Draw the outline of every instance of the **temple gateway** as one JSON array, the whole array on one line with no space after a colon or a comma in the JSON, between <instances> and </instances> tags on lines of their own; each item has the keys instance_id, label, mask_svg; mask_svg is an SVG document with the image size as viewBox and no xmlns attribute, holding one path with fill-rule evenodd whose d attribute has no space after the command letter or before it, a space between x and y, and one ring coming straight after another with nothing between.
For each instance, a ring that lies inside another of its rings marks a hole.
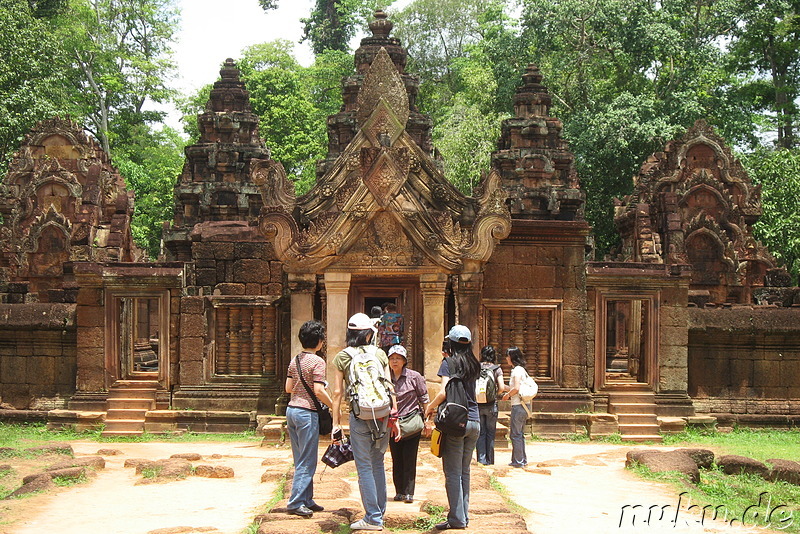
<instances>
[{"instance_id":1,"label":"temple gateway","mask_svg":"<svg viewBox=\"0 0 800 534\"><path fill-rule=\"evenodd\" d=\"M679 430L688 424L795 424L800 418L800 291L750 231L761 212L760 194L726 144L706 123L698 122L643 163L631 195L617 201L614 219L623 243L616 257L593 262L589 226L583 215L585 196L558 119L550 115L551 98L536 65L528 65L514 99L514 117L503 121L501 137L474 195L468 198L447 181L431 138L431 120L416 108L418 79L404 70L407 56L384 13L378 11L355 56L355 73L343 80L343 108L328 118L329 156L318 163L316 185L301 197L259 136L257 119L234 61L226 60L199 121L200 139L185 150L186 162L174 190L175 215L163 230L163 258L145 262L130 235L134 196L97 142L70 120L55 119L39 123L24 140L0 186L0 417L43 418L55 426L105 423L105 433L242 430L284 407L283 383L290 358L300 350L296 336L300 324L315 317L328 325L327 355L343 348L347 317L391 301L404 316L409 363L436 388L442 338L453 323L463 323L472 330L476 348L520 346L541 389L529 422L538 436L582 432L594 437L620 432L624 439L658 439L659 432Z\"/></svg>"}]
</instances>

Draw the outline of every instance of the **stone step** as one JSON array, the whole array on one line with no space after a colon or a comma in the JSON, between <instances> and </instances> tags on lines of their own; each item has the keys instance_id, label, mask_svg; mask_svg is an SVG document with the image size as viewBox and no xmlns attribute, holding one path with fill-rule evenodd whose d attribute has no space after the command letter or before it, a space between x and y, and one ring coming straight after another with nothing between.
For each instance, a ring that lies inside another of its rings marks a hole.
<instances>
[{"instance_id":1,"label":"stone step","mask_svg":"<svg viewBox=\"0 0 800 534\"><path fill-rule=\"evenodd\" d=\"M648 424L658 426L657 418L654 413L619 413L618 416L618 421L619 425L630 424Z\"/></svg>"},{"instance_id":2,"label":"stone step","mask_svg":"<svg viewBox=\"0 0 800 534\"><path fill-rule=\"evenodd\" d=\"M106 433L127 432L136 432L140 434L144 431L144 421L136 420L110 420L112 421L106 421L104 431L100 434L104 436L109 434Z\"/></svg>"},{"instance_id":3,"label":"stone step","mask_svg":"<svg viewBox=\"0 0 800 534\"><path fill-rule=\"evenodd\" d=\"M124 387L141 388L151 388L155 389L159 387L159 382L156 380L116 380L112 386L113 387L119 387L126 388Z\"/></svg>"},{"instance_id":4,"label":"stone step","mask_svg":"<svg viewBox=\"0 0 800 534\"><path fill-rule=\"evenodd\" d=\"M108 399L127 398L147 399L155 401L156 395L156 388L119 388L111 387L108 392Z\"/></svg>"},{"instance_id":5,"label":"stone step","mask_svg":"<svg viewBox=\"0 0 800 534\"><path fill-rule=\"evenodd\" d=\"M114 409L132 409L151 410L154 408L155 402L153 399L131 398L125 397L119 397L117 398L109 398L107 401L107 407L109 410Z\"/></svg>"},{"instance_id":6,"label":"stone step","mask_svg":"<svg viewBox=\"0 0 800 534\"><path fill-rule=\"evenodd\" d=\"M106 437L129 437L142 435L144 431L136 430L113 430L115 431L104 430L101 434L101 436Z\"/></svg>"},{"instance_id":7,"label":"stone step","mask_svg":"<svg viewBox=\"0 0 800 534\"><path fill-rule=\"evenodd\" d=\"M655 414L656 407L655 403L643 403L627 402L613 403L609 402L609 412L616 414L634 413L637 414L648 413Z\"/></svg>"},{"instance_id":8,"label":"stone step","mask_svg":"<svg viewBox=\"0 0 800 534\"><path fill-rule=\"evenodd\" d=\"M106 421L119 420L132 420L144 422L147 409L127 408L111 408L106 411Z\"/></svg>"},{"instance_id":9,"label":"stone step","mask_svg":"<svg viewBox=\"0 0 800 534\"><path fill-rule=\"evenodd\" d=\"M625 424L619 423L619 429L621 436L632 435L659 435L659 424Z\"/></svg>"},{"instance_id":10,"label":"stone step","mask_svg":"<svg viewBox=\"0 0 800 534\"><path fill-rule=\"evenodd\" d=\"M660 443L663 441L661 434L637 435L625 435L623 434L620 439L624 442L651 442Z\"/></svg>"}]
</instances>

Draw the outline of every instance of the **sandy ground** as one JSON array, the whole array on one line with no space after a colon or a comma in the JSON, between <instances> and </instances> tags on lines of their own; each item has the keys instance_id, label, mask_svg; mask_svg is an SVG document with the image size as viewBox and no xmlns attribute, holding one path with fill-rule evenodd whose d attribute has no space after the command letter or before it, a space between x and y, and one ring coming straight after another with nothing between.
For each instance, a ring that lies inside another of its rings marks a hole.
<instances>
[{"instance_id":1,"label":"sandy ground","mask_svg":"<svg viewBox=\"0 0 800 534\"><path fill-rule=\"evenodd\" d=\"M175 534L197 532L220 534L240 534L264 508L276 490L277 478L291 469L291 453L288 448L264 447L251 443L134 443L100 444L92 442L72 442L76 457L95 454L101 447L121 450L122 455L106 456L106 467L87 483L67 488L59 488L28 498L0 503L0 534ZM713 522L688 509L692 504L682 500L671 486L642 480L624 468L625 453L633 446L585 443L581 444L535 442L527 446L528 469L509 469L510 450L496 451L496 465L484 467L475 463L473 469L488 470L505 488L505 496L521 507L529 529L532 533L695 532L765 533L765 529L745 528L719 521ZM162 459L177 453L198 453L204 458L192 464L223 465L233 468L236 477L229 479L212 479L197 477L157 484L137 484L141 479L132 468L123 468L124 461L131 458ZM416 497L419 502L435 495L440 500L443 493L443 474L436 469L438 460L430 457L418 472ZM387 515L416 506L390 502ZM261 482L264 471L272 471L268 481ZM359 501L357 487L354 483L352 499ZM394 495L389 474L389 496ZM387 467L391 461L387 451Z\"/></svg>"}]
</instances>

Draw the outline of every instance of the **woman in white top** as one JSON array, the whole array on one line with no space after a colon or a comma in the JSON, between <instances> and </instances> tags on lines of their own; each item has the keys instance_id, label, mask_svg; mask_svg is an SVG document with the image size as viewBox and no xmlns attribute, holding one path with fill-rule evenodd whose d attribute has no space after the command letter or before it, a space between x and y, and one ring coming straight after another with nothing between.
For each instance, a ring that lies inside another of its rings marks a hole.
<instances>
[{"instance_id":1,"label":"woman in white top","mask_svg":"<svg viewBox=\"0 0 800 534\"><path fill-rule=\"evenodd\" d=\"M523 405L523 402L518 393L521 385L527 375L524 355L517 346L508 348L506 359L508 364L513 367L509 382L509 390L503 395L503 400L511 400L510 429L510 437L512 445L512 454L510 466L520 468L524 467L527 463L527 458L525 448L524 426L527 420L528 412Z\"/></svg>"}]
</instances>

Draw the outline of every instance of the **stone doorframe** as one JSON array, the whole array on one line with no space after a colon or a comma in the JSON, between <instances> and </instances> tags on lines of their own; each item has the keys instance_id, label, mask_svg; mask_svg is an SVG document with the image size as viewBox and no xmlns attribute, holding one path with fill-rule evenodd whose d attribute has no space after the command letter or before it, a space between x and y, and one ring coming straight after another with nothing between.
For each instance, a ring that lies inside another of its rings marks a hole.
<instances>
[{"instance_id":1,"label":"stone doorframe","mask_svg":"<svg viewBox=\"0 0 800 534\"><path fill-rule=\"evenodd\" d=\"M421 301L422 317L417 319L417 324L421 324L422 354L423 375L428 379L435 379L441 360L441 344L445 334L445 293L449 275L442 273L418 273ZM345 347L346 324L349 317L349 304L352 276L349 272L328 271L323 275L326 297L327 343L329 359ZM289 273L289 283L291 291L291 332L292 354L298 353L301 349L297 336L300 326L313 315L314 290L316 275Z\"/></svg>"},{"instance_id":2,"label":"stone doorframe","mask_svg":"<svg viewBox=\"0 0 800 534\"><path fill-rule=\"evenodd\" d=\"M612 384L606 381L606 358L608 318L606 311L610 301L642 301L646 303L648 310L648 315L646 325L646 331L640 333L646 353L641 364L645 366L644 380L638 383L644 384L655 391L658 385L659 370L658 361L659 313L660 291L642 291L632 292L599 290L596 295L595 318L595 364L594 390L598 391Z\"/></svg>"}]
</instances>

